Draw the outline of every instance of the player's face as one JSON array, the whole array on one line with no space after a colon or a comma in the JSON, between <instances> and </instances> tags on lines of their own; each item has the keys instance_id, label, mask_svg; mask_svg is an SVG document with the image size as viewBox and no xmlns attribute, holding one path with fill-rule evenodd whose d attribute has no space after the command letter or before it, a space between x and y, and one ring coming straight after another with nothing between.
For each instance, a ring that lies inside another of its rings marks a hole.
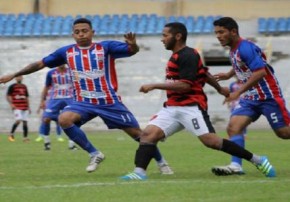
<instances>
[{"instance_id":1,"label":"player's face","mask_svg":"<svg viewBox=\"0 0 290 202\"><path fill-rule=\"evenodd\" d=\"M86 47L91 45L93 36L94 35L94 31L90 28L89 24L85 23L80 23L73 26L73 33L72 35L78 45L82 47Z\"/></svg>"},{"instance_id":2,"label":"player's face","mask_svg":"<svg viewBox=\"0 0 290 202\"><path fill-rule=\"evenodd\" d=\"M171 32L170 34L170 28L166 27L163 30L162 36L162 40L161 40L167 50L173 50L176 44L176 40L177 41L175 37Z\"/></svg>"},{"instance_id":3,"label":"player's face","mask_svg":"<svg viewBox=\"0 0 290 202\"><path fill-rule=\"evenodd\" d=\"M214 29L216 36L216 37L219 41L222 46L231 46L232 44L232 35L231 31L223 27L219 26L215 26Z\"/></svg>"}]
</instances>

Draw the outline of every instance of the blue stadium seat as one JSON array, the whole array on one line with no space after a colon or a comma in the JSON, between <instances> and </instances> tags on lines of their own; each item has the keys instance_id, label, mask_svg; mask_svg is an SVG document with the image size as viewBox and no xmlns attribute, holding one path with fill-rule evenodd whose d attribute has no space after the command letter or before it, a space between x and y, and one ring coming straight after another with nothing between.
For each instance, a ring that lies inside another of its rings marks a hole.
<instances>
[{"instance_id":1,"label":"blue stadium seat","mask_svg":"<svg viewBox=\"0 0 290 202\"><path fill-rule=\"evenodd\" d=\"M273 34L277 32L277 22L275 18L271 17L267 19L268 23L267 21L268 26L267 27L267 31L269 34Z\"/></svg>"},{"instance_id":2,"label":"blue stadium seat","mask_svg":"<svg viewBox=\"0 0 290 202\"><path fill-rule=\"evenodd\" d=\"M265 34L267 31L267 20L268 19L262 17L258 18L258 32L262 34Z\"/></svg>"},{"instance_id":3,"label":"blue stadium seat","mask_svg":"<svg viewBox=\"0 0 290 202\"><path fill-rule=\"evenodd\" d=\"M204 27L203 28L202 32L206 34L213 33L213 22L215 18L212 16L207 16L205 19Z\"/></svg>"},{"instance_id":4,"label":"blue stadium seat","mask_svg":"<svg viewBox=\"0 0 290 202\"><path fill-rule=\"evenodd\" d=\"M186 19L185 25L186 25L188 32L189 33L193 33L194 27L194 17L192 16L188 16Z\"/></svg>"},{"instance_id":5,"label":"blue stadium seat","mask_svg":"<svg viewBox=\"0 0 290 202\"><path fill-rule=\"evenodd\" d=\"M282 18L278 18L277 22L278 26L277 24L277 30L278 32L283 34L283 33L287 32L287 19L285 18L280 17Z\"/></svg>"},{"instance_id":6,"label":"blue stadium seat","mask_svg":"<svg viewBox=\"0 0 290 202\"><path fill-rule=\"evenodd\" d=\"M202 16L198 16L196 22L195 21L195 26L193 32L193 33L197 34L201 34L203 29L204 23L204 17Z\"/></svg>"},{"instance_id":7,"label":"blue stadium seat","mask_svg":"<svg viewBox=\"0 0 290 202\"><path fill-rule=\"evenodd\" d=\"M163 30L164 26L166 23L166 18L164 16L160 16L160 18L159 16L157 20L156 31L155 30L156 34L161 34Z\"/></svg>"}]
</instances>

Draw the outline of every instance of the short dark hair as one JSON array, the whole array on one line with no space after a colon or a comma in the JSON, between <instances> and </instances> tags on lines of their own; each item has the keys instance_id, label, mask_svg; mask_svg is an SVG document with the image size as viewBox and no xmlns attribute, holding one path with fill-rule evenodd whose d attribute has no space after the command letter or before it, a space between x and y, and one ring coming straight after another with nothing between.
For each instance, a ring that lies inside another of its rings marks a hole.
<instances>
[{"instance_id":1,"label":"short dark hair","mask_svg":"<svg viewBox=\"0 0 290 202\"><path fill-rule=\"evenodd\" d=\"M215 26L220 26L226 28L226 29L231 30L236 29L238 34L239 30L239 27L237 23L233 18L229 17L223 17L221 18L220 18L214 21L213 24Z\"/></svg>"},{"instance_id":2,"label":"short dark hair","mask_svg":"<svg viewBox=\"0 0 290 202\"><path fill-rule=\"evenodd\" d=\"M177 33L181 33L183 42L186 42L187 36L187 30L186 26L182 23L178 22L170 22L172 23L168 23L163 27L167 27L170 28L170 33L174 34L175 36Z\"/></svg>"},{"instance_id":3,"label":"short dark hair","mask_svg":"<svg viewBox=\"0 0 290 202\"><path fill-rule=\"evenodd\" d=\"M76 19L73 23L73 25L74 25L82 23L85 23L89 25L90 27L91 28L92 28L92 24L91 21L86 18L80 18Z\"/></svg>"}]
</instances>

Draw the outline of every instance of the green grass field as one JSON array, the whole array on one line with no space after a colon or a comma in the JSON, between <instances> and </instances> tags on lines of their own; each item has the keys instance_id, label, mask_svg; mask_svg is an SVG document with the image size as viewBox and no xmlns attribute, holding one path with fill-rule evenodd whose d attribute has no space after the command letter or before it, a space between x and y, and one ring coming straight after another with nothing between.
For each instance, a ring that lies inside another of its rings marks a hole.
<instances>
[{"instance_id":1,"label":"green grass field","mask_svg":"<svg viewBox=\"0 0 290 202\"><path fill-rule=\"evenodd\" d=\"M56 142L55 135L51 135L52 141L52 151L44 151L42 143L33 142L37 135L31 134L31 143L23 143L20 133L16 137L16 142L10 143L5 135L0 135L0 202L9 202L72 202L76 201L85 202L97 201L102 202L112 201L137 202L187 202L191 201L202 202L225 202L229 201L240 202L274 201L279 202L290 201L290 186L289 141L279 139L270 131L249 131L246 144L247 148L258 154L267 154L271 162L275 166L278 176L274 179L269 179L263 176L254 166L247 162L244 163L244 169L247 175L219 177L212 174L210 168L214 165L223 165L229 162L229 156L221 152L205 148L196 138L185 132L176 134L165 142L159 144L163 154L176 173L170 176L161 176L154 161L152 161L148 169L149 180L142 182L124 182L117 179L122 175L132 171L134 156L137 144L120 131L89 133L88 137L106 155L106 159L95 173L86 173L85 169L89 159L87 153L81 150L75 151L69 151L67 143Z\"/></svg>"}]
</instances>

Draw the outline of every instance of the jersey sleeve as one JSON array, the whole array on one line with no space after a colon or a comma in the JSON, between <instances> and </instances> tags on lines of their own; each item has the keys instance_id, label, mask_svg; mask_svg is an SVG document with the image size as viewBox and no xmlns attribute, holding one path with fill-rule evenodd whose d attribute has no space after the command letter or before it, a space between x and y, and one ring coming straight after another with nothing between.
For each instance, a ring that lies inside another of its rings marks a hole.
<instances>
[{"instance_id":1,"label":"jersey sleeve","mask_svg":"<svg viewBox=\"0 0 290 202\"><path fill-rule=\"evenodd\" d=\"M69 46L65 46L65 47L60 48L56 50L56 51L45 57L42 60L45 65L46 66L51 68L65 64L66 64L66 50L67 50Z\"/></svg>"},{"instance_id":2,"label":"jersey sleeve","mask_svg":"<svg viewBox=\"0 0 290 202\"><path fill-rule=\"evenodd\" d=\"M240 54L242 61L246 63L246 64L250 69L251 71L255 71L259 69L264 68L266 65L264 60L262 57L262 52L260 48L254 44L250 42L245 42L247 43L243 43L240 49Z\"/></svg>"},{"instance_id":3,"label":"jersey sleeve","mask_svg":"<svg viewBox=\"0 0 290 202\"><path fill-rule=\"evenodd\" d=\"M101 43L104 48L112 57L116 59L118 58L129 57L131 54L129 50L129 48L128 44L123 42L117 41L103 41Z\"/></svg>"}]
</instances>

